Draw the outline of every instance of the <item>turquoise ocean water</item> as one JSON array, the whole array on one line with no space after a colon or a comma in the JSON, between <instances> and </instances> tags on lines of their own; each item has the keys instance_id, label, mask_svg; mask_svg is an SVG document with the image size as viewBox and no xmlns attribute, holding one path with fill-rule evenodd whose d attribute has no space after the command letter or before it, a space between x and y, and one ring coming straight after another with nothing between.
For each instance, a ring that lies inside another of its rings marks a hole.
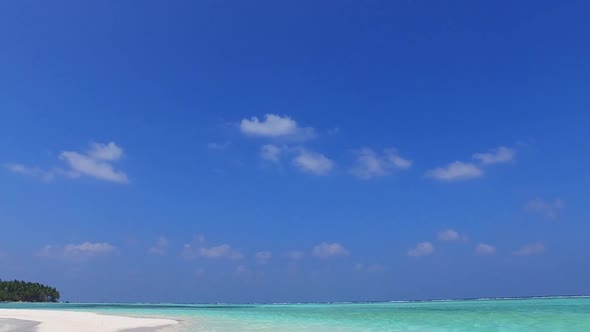
<instances>
[{"instance_id":1,"label":"turquoise ocean water","mask_svg":"<svg viewBox=\"0 0 590 332\"><path fill-rule=\"evenodd\" d=\"M0 308L50 309L57 310L88 311L104 314L113 314L149 317L163 317L177 319L183 322L180 326L164 330L172 332L214 331L218 332L237 331L420 331L428 332L457 331L590 331L590 298L586 297L557 298L465 300L383 303L312 304L264 305L193 305L113 304L0 304Z\"/></svg>"}]
</instances>

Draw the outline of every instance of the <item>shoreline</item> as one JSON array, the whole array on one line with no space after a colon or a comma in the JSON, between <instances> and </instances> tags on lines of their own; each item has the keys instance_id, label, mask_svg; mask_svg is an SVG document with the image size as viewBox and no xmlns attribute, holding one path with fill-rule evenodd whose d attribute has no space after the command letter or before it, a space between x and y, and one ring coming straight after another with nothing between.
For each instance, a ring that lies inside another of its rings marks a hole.
<instances>
[{"instance_id":1,"label":"shoreline","mask_svg":"<svg viewBox=\"0 0 590 332\"><path fill-rule=\"evenodd\" d=\"M92 312L49 310L23 309L0 309L0 332L78 332L82 331L87 332L153 332L163 328L173 326L179 324L177 320L157 318L144 318L127 316L111 315L104 315Z\"/></svg>"}]
</instances>

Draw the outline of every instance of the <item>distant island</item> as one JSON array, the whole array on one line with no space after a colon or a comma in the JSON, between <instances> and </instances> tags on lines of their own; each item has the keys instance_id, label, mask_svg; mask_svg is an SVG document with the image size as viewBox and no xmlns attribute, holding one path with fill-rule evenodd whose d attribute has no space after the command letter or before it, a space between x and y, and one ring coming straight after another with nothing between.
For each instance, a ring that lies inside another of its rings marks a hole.
<instances>
[{"instance_id":1,"label":"distant island","mask_svg":"<svg viewBox=\"0 0 590 332\"><path fill-rule=\"evenodd\" d=\"M0 280L0 301L17 302L57 302L60 297L60 293L55 288L38 283L35 283L15 280L13 281L4 281Z\"/></svg>"}]
</instances>

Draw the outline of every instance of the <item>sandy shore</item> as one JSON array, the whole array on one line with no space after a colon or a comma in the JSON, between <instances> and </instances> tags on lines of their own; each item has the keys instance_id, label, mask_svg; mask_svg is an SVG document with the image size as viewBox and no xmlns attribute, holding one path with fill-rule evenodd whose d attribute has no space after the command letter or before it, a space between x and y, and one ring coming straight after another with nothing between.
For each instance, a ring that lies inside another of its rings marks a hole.
<instances>
[{"instance_id":1,"label":"sandy shore","mask_svg":"<svg viewBox=\"0 0 590 332\"><path fill-rule=\"evenodd\" d=\"M115 332L126 330L136 330L162 327L177 324L177 321L166 319L158 319L103 315L86 312L82 312L42 310L0 309L0 331L21 332L29 331L42 332Z\"/></svg>"}]
</instances>

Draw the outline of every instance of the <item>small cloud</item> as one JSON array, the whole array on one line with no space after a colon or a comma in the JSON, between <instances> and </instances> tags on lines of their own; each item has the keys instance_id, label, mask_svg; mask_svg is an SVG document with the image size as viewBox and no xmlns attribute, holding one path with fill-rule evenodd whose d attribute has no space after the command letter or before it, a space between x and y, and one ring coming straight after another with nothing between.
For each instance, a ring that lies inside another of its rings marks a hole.
<instances>
[{"instance_id":1,"label":"small cloud","mask_svg":"<svg viewBox=\"0 0 590 332\"><path fill-rule=\"evenodd\" d=\"M229 146L229 142L221 143L214 142L211 142L207 143L207 148L213 150L223 150L225 149Z\"/></svg>"},{"instance_id":2,"label":"small cloud","mask_svg":"<svg viewBox=\"0 0 590 332\"><path fill-rule=\"evenodd\" d=\"M67 169L57 168L46 170L36 167L30 167L22 164L12 163L4 165L9 171L20 174L39 178L46 181L50 181L57 176L61 176L73 179L78 178L84 175L107 181L122 183L127 183L128 179L126 173L114 169L111 163L121 158L123 154L123 150L112 141L106 144L98 143L91 143L89 148L86 152L64 151L60 153L59 158L70 166Z\"/></svg>"},{"instance_id":3,"label":"small cloud","mask_svg":"<svg viewBox=\"0 0 590 332\"><path fill-rule=\"evenodd\" d=\"M395 149L385 149L383 153L379 155L369 148L363 148L356 152L357 157L356 164L350 171L356 177L363 179L369 179L376 177L389 175L393 169L409 169L412 165L413 162L400 156Z\"/></svg>"},{"instance_id":4,"label":"small cloud","mask_svg":"<svg viewBox=\"0 0 590 332\"><path fill-rule=\"evenodd\" d=\"M473 179L479 177L483 175L483 171L475 165L471 163L467 163L456 161L444 167L437 168L427 171L425 175L436 180L451 182L452 181Z\"/></svg>"},{"instance_id":5,"label":"small cloud","mask_svg":"<svg viewBox=\"0 0 590 332\"><path fill-rule=\"evenodd\" d=\"M124 183L128 182L127 176L124 172L115 170L110 163L117 160L123 155L123 150L113 142L106 144L92 143L89 150L85 153L81 153L73 151L65 151L60 154L60 159L65 161L75 173L92 177L99 179L113 182Z\"/></svg>"},{"instance_id":6,"label":"small cloud","mask_svg":"<svg viewBox=\"0 0 590 332\"><path fill-rule=\"evenodd\" d=\"M236 275L241 276L246 275L250 273L250 269L245 265L241 264L236 267L235 272Z\"/></svg>"},{"instance_id":7,"label":"small cloud","mask_svg":"<svg viewBox=\"0 0 590 332\"><path fill-rule=\"evenodd\" d=\"M334 166L334 162L322 154L305 150L301 150L297 156L293 160L296 167L305 172L310 173L316 175L326 175L332 170Z\"/></svg>"},{"instance_id":8,"label":"small cloud","mask_svg":"<svg viewBox=\"0 0 590 332\"><path fill-rule=\"evenodd\" d=\"M545 249L544 245L541 243L531 243L533 244L528 244L523 246L517 250L513 252L514 255L521 256L527 256L544 253Z\"/></svg>"},{"instance_id":9,"label":"small cloud","mask_svg":"<svg viewBox=\"0 0 590 332\"><path fill-rule=\"evenodd\" d=\"M473 160L477 161L479 165L469 162L454 161L446 166L433 169L426 172L425 176L442 181L447 181L466 180L481 177L484 173L480 167L487 166L492 164L505 163L512 161L516 154L516 150L502 146L484 153L476 153L472 155Z\"/></svg>"},{"instance_id":10,"label":"small cloud","mask_svg":"<svg viewBox=\"0 0 590 332\"><path fill-rule=\"evenodd\" d=\"M439 241L452 242L458 241L462 239L462 237L460 233L453 229L449 229L442 231L438 232L436 236Z\"/></svg>"},{"instance_id":11,"label":"small cloud","mask_svg":"<svg viewBox=\"0 0 590 332\"><path fill-rule=\"evenodd\" d=\"M237 260L243 258L243 254L238 250L233 248L228 244L224 244L216 246L207 247L205 244L205 240L203 236L198 236L197 241L197 246L193 246L190 244L185 244L183 250L182 254L184 258L189 260L194 259L200 258L215 259L224 259Z\"/></svg>"},{"instance_id":12,"label":"small cloud","mask_svg":"<svg viewBox=\"0 0 590 332\"><path fill-rule=\"evenodd\" d=\"M435 250L435 248L433 244L429 242L420 242L413 248L408 250L407 253L410 256L416 257L429 255L433 253Z\"/></svg>"},{"instance_id":13,"label":"small cloud","mask_svg":"<svg viewBox=\"0 0 590 332\"><path fill-rule=\"evenodd\" d=\"M54 246L48 245L42 248L37 254L37 256L47 258L56 259L77 260L79 261L88 259L99 256L103 256L117 252L117 247L105 242L101 243L84 242L80 244L69 244L65 246Z\"/></svg>"},{"instance_id":14,"label":"small cloud","mask_svg":"<svg viewBox=\"0 0 590 332\"><path fill-rule=\"evenodd\" d=\"M286 257L287 257L292 260L300 260L304 258L305 257L305 253L303 251L293 250L286 253Z\"/></svg>"},{"instance_id":15,"label":"small cloud","mask_svg":"<svg viewBox=\"0 0 590 332\"><path fill-rule=\"evenodd\" d=\"M491 255L495 254L496 250L497 249L493 246L488 244L483 243L479 243L475 248L475 250L476 254L485 256L486 255Z\"/></svg>"},{"instance_id":16,"label":"small cloud","mask_svg":"<svg viewBox=\"0 0 590 332\"><path fill-rule=\"evenodd\" d=\"M233 249L230 245L226 244L222 244L222 245L210 247L203 247L198 249L198 256L206 258L220 258L235 259L239 259L244 256L237 250Z\"/></svg>"},{"instance_id":17,"label":"small cloud","mask_svg":"<svg viewBox=\"0 0 590 332\"><path fill-rule=\"evenodd\" d=\"M282 148L272 144L266 144L261 147L261 150L260 155L262 159L274 162L279 162L280 160L281 155L282 151Z\"/></svg>"},{"instance_id":18,"label":"small cloud","mask_svg":"<svg viewBox=\"0 0 590 332\"><path fill-rule=\"evenodd\" d=\"M538 214L543 216L548 219L553 220L557 219L559 215L559 210L564 209L565 207L565 202L561 199L556 199L552 201L545 201L539 198L534 199L526 203L525 208L528 212Z\"/></svg>"},{"instance_id":19,"label":"small cloud","mask_svg":"<svg viewBox=\"0 0 590 332\"><path fill-rule=\"evenodd\" d=\"M194 238L197 243L200 244L204 244L206 241L205 236L201 234L196 234Z\"/></svg>"},{"instance_id":20,"label":"small cloud","mask_svg":"<svg viewBox=\"0 0 590 332\"><path fill-rule=\"evenodd\" d=\"M121 158L123 154L123 150L113 142L110 142L106 144L98 143L91 143L90 148L88 152L88 156L95 160L115 161Z\"/></svg>"},{"instance_id":21,"label":"small cloud","mask_svg":"<svg viewBox=\"0 0 590 332\"><path fill-rule=\"evenodd\" d=\"M221 245L207 248L205 247L199 248L199 256L207 258L221 258L238 259L242 258L242 254L238 251L234 249L228 244L223 244Z\"/></svg>"},{"instance_id":22,"label":"small cloud","mask_svg":"<svg viewBox=\"0 0 590 332\"><path fill-rule=\"evenodd\" d=\"M323 242L313 248L313 255L319 258L323 258L324 259L334 257L338 257L349 256L349 251L342 246L341 244L337 243L331 243Z\"/></svg>"},{"instance_id":23,"label":"small cloud","mask_svg":"<svg viewBox=\"0 0 590 332\"><path fill-rule=\"evenodd\" d=\"M273 114L266 114L261 122L256 116L249 119L242 119L240 125L240 131L244 134L254 136L289 139L302 141L310 139L315 136L315 132L313 128L307 127L304 128L299 126L296 121L287 116L281 116Z\"/></svg>"},{"instance_id":24,"label":"small cloud","mask_svg":"<svg viewBox=\"0 0 590 332\"><path fill-rule=\"evenodd\" d=\"M255 254L256 261L260 264L266 264L272 257L272 253L269 251L263 251Z\"/></svg>"},{"instance_id":25,"label":"small cloud","mask_svg":"<svg viewBox=\"0 0 590 332\"><path fill-rule=\"evenodd\" d=\"M4 165L7 170L11 172L19 174L33 177L38 178L44 181L52 181L56 174L56 170L44 170L37 167L29 167L25 165L21 164L14 163L10 163Z\"/></svg>"},{"instance_id":26,"label":"small cloud","mask_svg":"<svg viewBox=\"0 0 590 332\"><path fill-rule=\"evenodd\" d=\"M166 255L169 243L167 238L163 236L161 236L156 242L156 244L149 249L148 253L152 255L157 255L161 256Z\"/></svg>"},{"instance_id":27,"label":"small cloud","mask_svg":"<svg viewBox=\"0 0 590 332\"><path fill-rule=\"evenodd\" d=\"M374 151L370 149L361 149L358 153L356 164L351 170L350 172L357 177L363 179L369 179L373 177L379 176L383 176L388 174L382 162L378 157Z\"/></svg>"},{"instance_id":28,"label":"small cloud","mask_svg":"<svg viewBox=\"0 0 590 332\"><path fill-rule=\"evenodd\" d=\"M502 146L498 148L490 150L489 152L483 153L477 153L473 155L473 159L479 161L481 164L486 165L500 163L506 163L512 161L516 154L516 150Z\"/></svg>"},{"instance_id":29,"label":"small cloud","mask_svg":"<svg viewBox=\"0 0 590 332\"><path fill-rule=\"evenodd\" d=\"M408 169L412 166L413 162L400 156L397 152L397 150L393 148L389 148L384 151L384 154L387 161L392 164L395 168L402 169Z\"/></svg>"}]
</instances>

